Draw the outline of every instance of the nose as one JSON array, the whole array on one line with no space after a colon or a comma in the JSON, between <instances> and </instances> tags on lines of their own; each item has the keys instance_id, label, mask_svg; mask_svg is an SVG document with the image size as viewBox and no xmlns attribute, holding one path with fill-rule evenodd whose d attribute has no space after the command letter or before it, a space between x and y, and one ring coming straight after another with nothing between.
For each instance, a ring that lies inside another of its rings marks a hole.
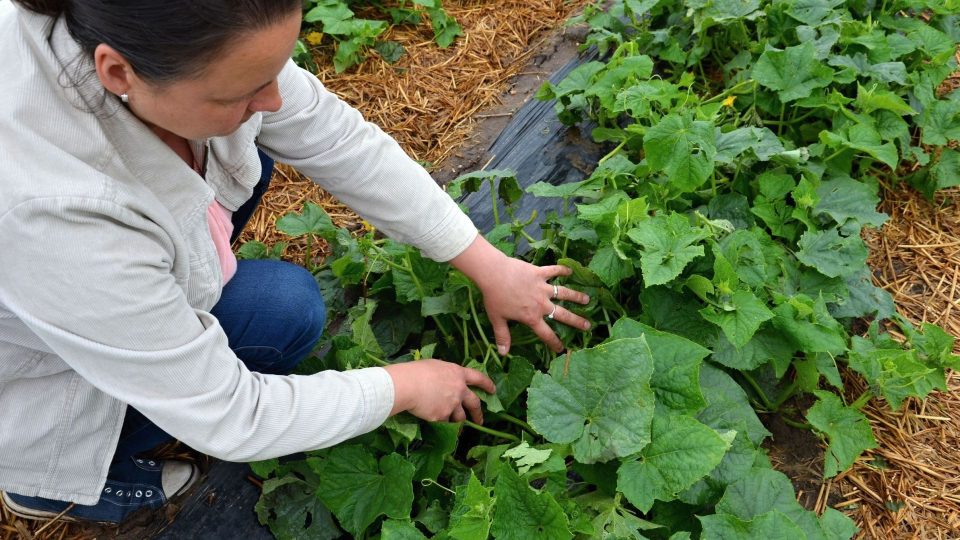
<instances>
[{"instance_id":1,"label":"nose","mask_svg":"<svg viewBox=\"0 0 960 540\"><path fill-rule=\"evenodd\" d=\"M282 107L282 100L279 89L278 81L276 80L256 94L248 106L249 111L254 113L259 112L276 112Z\"/></svg>"}]
</instances>

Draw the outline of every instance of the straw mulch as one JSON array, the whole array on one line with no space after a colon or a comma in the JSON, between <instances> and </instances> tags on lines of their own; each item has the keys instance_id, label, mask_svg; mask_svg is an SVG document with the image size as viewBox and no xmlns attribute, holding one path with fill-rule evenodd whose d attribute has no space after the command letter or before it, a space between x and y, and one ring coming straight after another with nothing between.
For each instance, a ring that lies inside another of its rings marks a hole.
<instances>
[{"instance_id":1,"label":"straw mulch","mask_svg":"<svg viewBox=\"0 0 960 540\"><path fill-rule=\"evenodd\" d=\"M326 87L360 110L368 120L380 126L398 141L408 154L434 172L470 138L478 122L477 113L498 103L513 77L525 69L529 59L548 36L547 31L559 28L574 11L586 4L586 0L445 0L444 7L461 25L465 33L449 49L439 49L432 40L432 30L427 22L417 27L392 27L383 38L402 42L407 52L395 65L374 57L349 72L336 74L322 47L317 52L318 76ZM291 240L275 230L275 220L286 213L300 210L305 201L319 202L332 216L334 223L358 231L363 225L361 220L314 184L287 167L280 167L257 213L238 242L257 240L270 244ZM286 249L285 258L300 262L304 244L294 241Z\"/></svg>"},{"instance_id":2,"label":"straw mulch","mask_svg":"<svg viewBox=\"0 0 960 540\"><path fill-rule=\"evenodd\" d=\"M882 399L874 399L862 410L871 421L879 448L866 453L853 468L823 487L821 499L830 491L841 499L836 505L858 521L864 539L960 539L960 443L960 374L951 373L948 379L949 392L936 392L923 400L909 399L899 411L892 411ZM927 322L940 325L953 336L960 336L960 195L959 189L944 190L931 203L907 186L882 185L883 199L880 209L891 217L879 231L867 231L865 237L871 249L870 265L874 270L875 282L893 295L899 312L915 323ZM857 377L850 377L851 395L858 395L867 388Z\"/></svg>"}]
</instances>

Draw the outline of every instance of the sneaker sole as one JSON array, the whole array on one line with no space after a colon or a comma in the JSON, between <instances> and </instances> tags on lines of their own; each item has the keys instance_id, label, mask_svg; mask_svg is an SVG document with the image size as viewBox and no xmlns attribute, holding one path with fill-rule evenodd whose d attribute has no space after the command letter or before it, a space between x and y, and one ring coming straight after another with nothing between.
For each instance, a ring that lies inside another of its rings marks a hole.
<instances>
[{"instance_id":1,"label":"sneaker sole","mask_svg":"<svg viewBox=\"0 0 960 540\"><path fill-rule=\"evenodd\" d=\"M48 520L59 517L60 520L67 522L75 522L76 519L67 515L63 515L59 512L53 512L38 510L22 506L11 499L6 492L0 492L0 500L5 508L12 514L22 519L37 520Z\"/></svg>"},{"instance_id":2,"label":"sneaker sole","mask_svg":"<svg viewBox=\"0 0 960 540\"><path fill-rule=\"evenodd\" d=\"M199 468L196 464L190 463L191 469L191 473L187 481L181 487L168 497L168 501L176 497L179 497L184 494L197 483L201 476L201 472Z\"/></svg>"}]
</instances>

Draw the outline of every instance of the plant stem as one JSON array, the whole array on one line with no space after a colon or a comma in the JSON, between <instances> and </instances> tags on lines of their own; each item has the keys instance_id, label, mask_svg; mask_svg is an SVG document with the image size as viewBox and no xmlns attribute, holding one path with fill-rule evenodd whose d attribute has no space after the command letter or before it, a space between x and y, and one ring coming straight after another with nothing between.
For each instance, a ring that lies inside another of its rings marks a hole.
<instances>
[{"instance_id":1,"label":"plant stem","mask_svg":"<svg viewBox=\"0 0 960 540\"><path fill-rule=\"evenodd\" d=\"M365 351L364 353L366 358L382 367L391 365L390 363L383 360L377 357L370 353Z\"/></svg>"},{"instance_id":2,"label":"plant stem","mask_svg":"<svg viewBox=\"0 0 960 540\"><path fill-rule=\"evenodd\" d=\"M491 178L489 181L491 202L492 206L493 215L495 226L500 225L500 221L499 210L497 200L497 193L495 189L495 180Z\"/></svg>"},{"instance_id":3,"label":"plant stem","mask_svg":"<svg viewBox=\"0 0 960 540\"><path fill-rule=\"evenodd\" d=\"M760 399L766 409L772 412L777 410L752 376L748 373L744 371L739 372Z\"/></svg>"},{"instance_id":4,"label":"plant stem","mask_svg":"<svg viewBox=\"0 0 960 540\"><path fill-rule=\"evenodd\" d=\"M780 113L778 126L777 133L778 136L782 136L784 120L785 114L786 104L782 102L781 105L781 109Z\"/></svg>"},{"instance_id":5,"label":"plant stem","mask_svg":"<svg viewBox=\"0 0 960 540\"><path fill-rule=\"evenodd\" d=\"M464 420L463 425L484 433L503 439L519 443L521 439L511 434L491 429L474 423L470 421Z\"/></svg>"},{"instance_id":6,"label":"plant stem","mask_svg":"<svg viewBox=\"0 0 960 540\"><path fill-rule=\"evenodd\" d=\"M795 395L798 387L799 386L797 380L794 380L778 397L776 401L773 404L774 410L778 410L785 402Z\"/></svg>"},{"instance_id":7,"label":"plant stem","mask_svg":"<svg viewBox=\"0 0 960 540\"><path fill-rule=\"evenodd\" d=\"M479 335L482 340L487 346L489 348L491 345L480 323L473 296L472 290L468 287L468 299L473 320L478 331Z\"/></svg>"},{"instance_id":8,"label":"plant stem","mask_svg":"<svg viewBox=\"0 0 960 540\"><path fill-rule=\"evenodd\" d=\"M851 408L859 410L866 405L868 401L874 397L874 394L868 389L863 392L850 406Z\"/></svg>"},{"instance_id":9,"label":"plant stem","mask_svg":"<svg viewBox=\"0 0 960 540\"><path fill-rule=\"evenodd\" d=\"M781 415L781 418L786 425L799 429L809 430L813 430L813 426L808 423L795 421L789 418L784 415Z\"/></svg>"},{"instance_id":10,"label":"plant stem","mask_svg":"<svg viewBox=\"0 0 960 540\"><path fill-rule=\"evenodd\" d=\"M625 138L621 143L610 152L604 156L598 161L597 165L598 167L604 164L608 160L621 151L624 147L627 141Z\"/></svg>"},{"instance_id":11,"label":"plant stem","mask_svg":"<svg viewBox=\"0 0 960 540\"><path fill-rule=\"evenodd\" d=\"M532 435L536 435L536 434L532 427L527 423L522 420L504 412L498 412L496 413L490 413L498 418L506 421L516 425L526 431Z\"/></svg>"},{"instance_id":12,"label":"plant stem","mask_svg":"<svg viewBox=\"0 0 960 540\"><path fill-rule=\"evenodd\" d=\"M313 235L309 233L306 236L306 245L304 251L304 265L309 271L313 272L315 269L312 260L312 251Z\"/></svg>"}]
</instances>

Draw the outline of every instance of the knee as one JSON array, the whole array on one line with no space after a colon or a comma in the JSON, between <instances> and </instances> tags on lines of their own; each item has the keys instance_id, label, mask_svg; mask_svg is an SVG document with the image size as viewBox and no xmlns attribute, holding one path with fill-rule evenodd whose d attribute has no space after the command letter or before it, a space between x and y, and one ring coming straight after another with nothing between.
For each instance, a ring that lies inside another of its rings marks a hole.
<instances>
[{"instance_id":1,"label":"knee","mask_svg":"<svg viewBox=\"0 0 960 540\"><path fill-rule=\"evenodd\" d=\"M278 270L272 285L278 296L275 314L288 330L288 339L283 356L298 363L306 357L321 337L326 324L326 307L318 284L311 273L304 268L293 264L274 261L277 265L282 265Z\"/></svg>"}]
</instances>

